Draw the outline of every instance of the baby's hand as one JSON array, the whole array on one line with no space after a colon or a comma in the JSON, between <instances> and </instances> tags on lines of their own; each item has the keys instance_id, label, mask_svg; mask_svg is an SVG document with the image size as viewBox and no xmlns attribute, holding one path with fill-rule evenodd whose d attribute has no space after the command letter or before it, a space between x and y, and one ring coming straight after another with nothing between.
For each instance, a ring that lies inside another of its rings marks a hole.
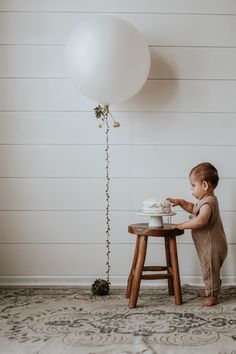
<instances>
[{"instance_id":1,"label":"baby's hand","mask_svg":"<svg viewBox=\"0 0 236 354\"><path fill-rule=\"evenodd\" d=\"M172 224L171 227L173 229L178 229L183 230L183 227L182 229L181 224Z\"/></svg>"},{"instance_id":2,"label":"baby's hand","mask_svg":"<svg viewBox=\"0 0 236 354\"><path fill-rule=\"evenodd\" d=\"M167 199L172 205L173 206L177 206L181 204L181 199L179 199L167 198Z\"/></svg>"}]
</instances>

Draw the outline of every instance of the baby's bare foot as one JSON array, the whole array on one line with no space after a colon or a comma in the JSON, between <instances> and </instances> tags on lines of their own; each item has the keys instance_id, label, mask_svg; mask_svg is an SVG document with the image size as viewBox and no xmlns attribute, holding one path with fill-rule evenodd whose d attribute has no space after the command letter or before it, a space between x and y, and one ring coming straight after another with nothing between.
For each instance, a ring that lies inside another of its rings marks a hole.
<instances>
[{"instance_id":1,"label":"baby's bare foot","mask_svg":"<svg viewBox=\"0 0 236 354\"><path fill-rule=\"evenodd\" d=\"M218 303L217 296L210 296L206 298L203 302L202 306L205 307L210 307L216 305Z\"/></svg>"}]
</instances>

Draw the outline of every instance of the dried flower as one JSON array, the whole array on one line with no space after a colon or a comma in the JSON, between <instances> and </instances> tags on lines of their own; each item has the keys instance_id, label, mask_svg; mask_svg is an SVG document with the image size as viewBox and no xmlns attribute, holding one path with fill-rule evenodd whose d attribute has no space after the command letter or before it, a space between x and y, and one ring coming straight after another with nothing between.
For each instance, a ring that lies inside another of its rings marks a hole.
<instances>
[{"instance_id":1,"label":"dried flower","mask_svg":"<svg viewBox=\"0 0 236 354\"><path fill-rule=\"evenodd\" d=\"M120 127L120 123L116 121L113 123L113 127L115 128Z\"/></svg>"},{"instance_id":2,"label":"dried flower","mask_svg":"<svg viewBox=\"0 0 236 354\"><path fill-rule=\"evenodd\" d=\"M113 121L113 127L115 128L120 127L120 123L114 119L114 118L110 112L109 110L109 106L107 104L106 106L98 105L98 106L94 108L96 118L102 120L102 122L103 124L108 117L109 114ZM99 124L99 128L103 127L102 126L102 124Z\"/></svg>"}]
</instances>

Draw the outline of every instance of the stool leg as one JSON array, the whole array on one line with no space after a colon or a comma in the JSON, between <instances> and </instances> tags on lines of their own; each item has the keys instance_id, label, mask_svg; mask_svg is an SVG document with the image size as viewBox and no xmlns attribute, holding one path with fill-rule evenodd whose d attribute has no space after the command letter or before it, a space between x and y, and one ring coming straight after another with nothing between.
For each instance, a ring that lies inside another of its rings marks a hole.
<instances>
[{"instance_id":1,"label":"stool leg","mask_svg":"<svg viewBox=\"0 0 236 354\"><path fill-rule=\"evenodd\" d=\"M169 240L170 246L170 253L172 269L174 292L175 297L175 301L176 305L181 305L182 303L182 299L181 288L179 272L178 260L177 253L176 240L175 236L171 236Z\"/></svg>"},{"instance_id":2,"label":"stool leg","mask_svg":"<svg viewBox=\"0 0 236 354\"><path fill-rule=\"evenodd\" d=\"M136 266L134 272L134 277L133 279L131 292L129 302L129 308L135 308L137 304L137 300L139 292L142 273L143 267L145 262L147 246L147 241L148 237L146 236L137 236L140 238Z\"/></svg>"},{"instance_id":3,"label":"stool leg","mask_svg":"<svg viewBox=\"0 0 236 354\"><path fill-rule=\"evenodd\" d=\"M168 278L168 291L169 295L174 295L173 280L172 274L170 272L169 268L171 268L171 262L170 251L169 236L166 236L165 239L165 248L166 258L167 270L167 274L171 276L172 277Z\"/></svg>"},{"instance_id":4,"label":"stool leg","mask_svg":"<svg viewBox=\"0 0 236 354\"><path fill-rule=\"evenodd\" d=\"M126 298L129 298L130 296L132 286L134 275L134 273L136 265L138 253L139 247L139 243L140 239L138 235L136 238L136 243L135 250L134 254L131 268L128 279L127 283L126 294Z\"/></svg>"}]
</instances>

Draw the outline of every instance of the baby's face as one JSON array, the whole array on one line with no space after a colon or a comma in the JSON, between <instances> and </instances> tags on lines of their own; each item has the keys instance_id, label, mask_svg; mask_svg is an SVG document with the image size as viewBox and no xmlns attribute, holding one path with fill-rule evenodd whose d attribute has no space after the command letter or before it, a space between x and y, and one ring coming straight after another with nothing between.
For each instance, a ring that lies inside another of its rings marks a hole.
<instances>
[{"instance_id":1,"label":"baby's face","mask_svg":"<svg viewBox=\"0 0 236 354\"><path fill-rule=\"evenodd\" d=\"M206 190L204 188L203 182L199 181L195 176L194 174L191 174L189 178L189 179L191 186L192 195L199 200L203 198L206 193Z\"/></svg>"}]
</instances>

